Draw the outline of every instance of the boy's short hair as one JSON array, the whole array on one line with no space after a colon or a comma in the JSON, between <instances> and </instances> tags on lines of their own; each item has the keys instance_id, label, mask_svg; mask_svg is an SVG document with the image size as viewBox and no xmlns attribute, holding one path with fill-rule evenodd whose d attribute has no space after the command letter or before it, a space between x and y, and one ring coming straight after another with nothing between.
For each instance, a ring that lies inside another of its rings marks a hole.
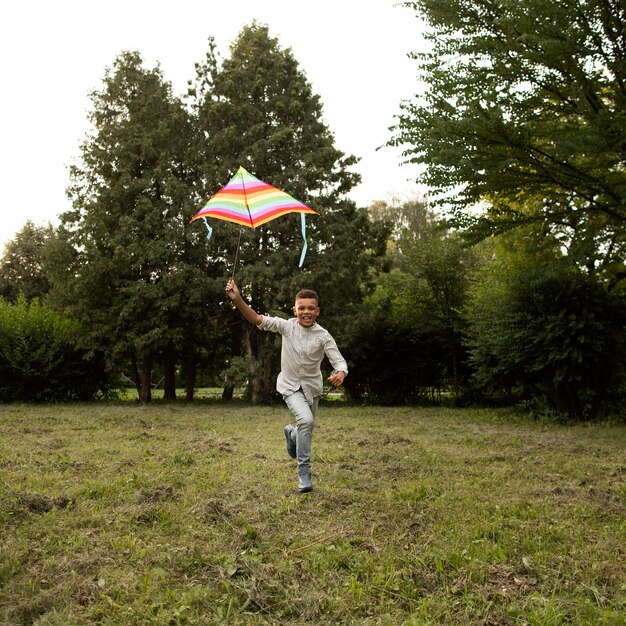
<instances>
[{"instance_id":1,"label":"boy's short hair","mask_svg":"<svg viewBox=\"0 0 626 626\"><path fill-rule=\"evenodd\" d=\"M308 289L302 289L295 295L295 300L302 299L315 299L319 305L319 298L317 294L314 290Z\"/></svg>"}]
</instances>

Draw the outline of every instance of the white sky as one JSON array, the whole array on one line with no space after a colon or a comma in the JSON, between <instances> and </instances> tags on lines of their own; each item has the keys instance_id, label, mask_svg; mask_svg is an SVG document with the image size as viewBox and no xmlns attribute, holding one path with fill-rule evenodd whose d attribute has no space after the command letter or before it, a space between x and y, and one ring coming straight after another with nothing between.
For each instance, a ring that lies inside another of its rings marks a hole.
<instances>
[{"instance_id":1,"label":"white sky","mask_svg":"<svg viewBox=\"0 0 626 626\"><path fill-rule=\"evenodd\" d=\"M79 154L79 145L88 130L89 91L100 90L105 70L123 50L139 50L148 68L160 63L165 79L171 82L175 93L181 96L195 74L194 63L204 60L209 36L215 37L220 55L229 56L228 48L244 26L256 19L269 26L270 35L277 38L281 48L291 48L300 67L322 101L325 121L334 134L337 149L362 158L357 168L364 181L350 196L361 206L396 195L407 197L423 189L414 182L418 175L416 166L401 165L400 150L388 148L376 149L387 141L402 100L411 99L417 90L416 63L406 55L423 47L417 14L391 0L318 0L309 3L296 0L240 0L228 1L201 0L8 0L0 13L0 66L2 85L0 104L0 250L30 218L35 224L57 223L57 216L70 207L64 191L68 185L68 167Z\"/></svg>"}]
</instances>

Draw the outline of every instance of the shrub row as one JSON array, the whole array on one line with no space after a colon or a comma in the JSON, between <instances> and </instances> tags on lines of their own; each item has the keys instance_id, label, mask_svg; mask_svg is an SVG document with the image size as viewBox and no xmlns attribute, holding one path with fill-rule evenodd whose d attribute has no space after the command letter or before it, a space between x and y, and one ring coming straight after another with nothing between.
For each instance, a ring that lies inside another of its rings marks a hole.
<instances>
[{"instance_id":1,"label":"shrub row","mask_svg":"<svg viewBox=\"0 0 626 626\"><path fill-rule=\"evenodd\" d=\"M88 400L110 391L110 381L101 355L91 353L82 343L81 325L76 321L62 316L37 300L29 303L23 297L14 305L0 299L0 402L25 401L43 402L48 401Z\"/></svg>"}]
</instances>

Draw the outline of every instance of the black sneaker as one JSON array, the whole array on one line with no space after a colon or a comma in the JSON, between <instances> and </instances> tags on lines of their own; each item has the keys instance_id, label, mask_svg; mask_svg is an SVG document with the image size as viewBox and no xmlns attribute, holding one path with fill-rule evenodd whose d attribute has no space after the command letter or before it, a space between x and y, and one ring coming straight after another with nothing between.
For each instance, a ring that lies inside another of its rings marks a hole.
<instances>
[{"instance_id":1,"label":"black sneaker","mask_svg":"<svg viewBox=\"0 0 626 626\"><path fill-rule=\"evenodd\" d=\"M284 427L284 432L286 440L287 451L290 457L296 459L297 455L296 443L294 429L292 425L288 425Z\"/></svg>"}]
</instances>

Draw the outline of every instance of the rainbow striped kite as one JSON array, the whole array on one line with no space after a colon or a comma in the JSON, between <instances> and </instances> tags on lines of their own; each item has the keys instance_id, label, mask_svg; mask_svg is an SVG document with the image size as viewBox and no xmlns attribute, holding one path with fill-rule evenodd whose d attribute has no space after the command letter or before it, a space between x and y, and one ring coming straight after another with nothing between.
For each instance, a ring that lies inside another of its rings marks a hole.
<instances>
[{"instance_id":1,"label":"rainbow striped kite","mask_svg":"<svg viewBox=\"0 0 626 626\"><path fill-rule=\"evenodd\" d=\"M307 248L305 214L319 214L318 212L301 203L285 192L256 178L241 166L238 171L228 183L211 197L204 206L191 220L203 219L208 229L208 238L211 239L212 229L207 219L211 217L236 223L253 229L287 213L297 212L301 214L301 228L304 241L299 267L302 267Z\"/></svg>"}]
</instances>

